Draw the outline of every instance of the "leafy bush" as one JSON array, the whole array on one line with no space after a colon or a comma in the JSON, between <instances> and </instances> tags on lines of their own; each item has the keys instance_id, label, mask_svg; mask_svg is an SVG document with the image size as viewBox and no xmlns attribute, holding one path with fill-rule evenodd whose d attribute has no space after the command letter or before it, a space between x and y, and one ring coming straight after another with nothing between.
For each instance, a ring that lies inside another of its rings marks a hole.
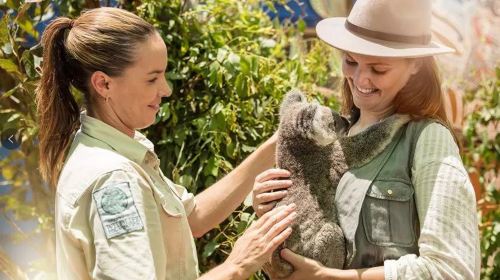
<instances>
[{"instance_id":1,"label":"leafy bush","mask_svg":"<svg viewBox=\"0 0 500 280\"><path fill-rule=\"evenodd\" d=\"M36 243L34 250L47 257L32 265L34 270L38 270L42 267L53 267L55 251L54 244L53 218L54 198L53 193L43 183L38 173L38 151L35 140L37 135L36 114L34 99L34 91L39 75L36 70L36 66L40 63L40 49L27 49L27 37L39 37L34 27L34 18L42 15L42 9L33 9L29 11L30 5L20 5L15 1L9 1L8 6L16 10L17 14L7 13L7 7L1 6L3 16L0 22L0 127L2 132L8 129L14 129L20 132L22 136L22 144L19 149L11 151L8 156L0 160L0 166L1 174L5 181L1 182L4 193L0 198L0 208L4 218L16 229L14 233L7 237L9 242L23 242L42 235L43 241ZM0 251L0 263L6 264L1 268L5 275L15 279L26 279L26 274L5 253ZM27 232L18 227L15 222L36 219L37 226L31 231ZM3 235L2 241L6 239Z\"/></svg>"},{"instance_id":2,"label":"leafy bush","mask_svg":"<svg viewBox=\"0 0 500 280\"><path fill-rule=\"evenodd\" d=\"M468 167L472 180L477 182L481 187L482 194L478 202L478 208L481 219L481 258L482 264L481 279L500 279L500 176L499 172L500 152L500 136L499 132L500 110L500 68L496 68L496 79L491 79L482 83L479 87L468 92L466 96L466 101L474 104L474 111L467 117L464 129L465 144L463 156L465 165Z\"/></svg>"}]
</instances>

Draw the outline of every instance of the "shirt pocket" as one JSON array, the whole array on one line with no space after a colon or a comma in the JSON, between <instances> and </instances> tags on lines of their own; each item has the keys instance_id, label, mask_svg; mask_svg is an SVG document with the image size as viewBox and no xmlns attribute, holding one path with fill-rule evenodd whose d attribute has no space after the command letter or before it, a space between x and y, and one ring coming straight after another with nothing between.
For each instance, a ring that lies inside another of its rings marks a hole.
<instances>
[{"instance_id":1,"label":"shirt pocket","mask_svg":"<svg viewBox=\"0 0 500 280\"><path fill-rule=\"evenodd\" d=\"M406 182L394 180L379 180L373 182L366 195L361 215L367 239L370 243L379 246L388 246L411 247L415 242L416 237L415 232L415 216L414 201L413 197L414 191L412 186Z\"/></svg>"}]
</instances>

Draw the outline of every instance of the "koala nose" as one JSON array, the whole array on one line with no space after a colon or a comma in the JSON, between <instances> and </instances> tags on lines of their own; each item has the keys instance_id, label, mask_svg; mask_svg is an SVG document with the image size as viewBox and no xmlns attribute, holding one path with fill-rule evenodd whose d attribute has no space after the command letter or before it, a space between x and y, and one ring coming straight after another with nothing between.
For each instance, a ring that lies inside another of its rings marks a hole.
<instances>
[{"instance_id":1,"label":"koala nose","mask_svg":"<svg viewBox=\"0 0 500 280\"><path fill-rule=\"evenodd\" d=\"M348 121L337 113L335 112L333 112L335 132L337 133L341 133L345 131L348 126Z\"/></svg>"}]
</instances>

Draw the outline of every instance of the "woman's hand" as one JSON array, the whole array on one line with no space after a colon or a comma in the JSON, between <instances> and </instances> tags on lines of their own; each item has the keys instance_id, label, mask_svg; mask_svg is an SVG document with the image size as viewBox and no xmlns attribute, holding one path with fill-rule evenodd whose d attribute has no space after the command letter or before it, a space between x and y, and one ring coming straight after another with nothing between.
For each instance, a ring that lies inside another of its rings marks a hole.
<instances>
[{"instance_id":1,"label":"woman's hand","mask_svg":"<svg viewBox=\"0 0 500 280\"><path fill-rule=\"evenodd\" d=\"M321 263L294 253L288 249L283 249L280 253L282 258L289 262L294 268L294 272L288 277L284 279L288 280L311 279L326 279L325 271L329 268L324 267ZM276 279L275 277L271 279Z\"/></svg>"},{"instance_id":2,"label":"woman's hand","mask_svg":"<svg viewBox=\"0 0 500 280\"><path fill-rule=\"evenodd\" d=\"M270 277L274 280L298 280L305 279L309 280L318 279L368 279L372 280L385 279L383 266L360 269L351 269L345 270L325 267L321 263L294 253L288 249L283 249L280 253L282 258L289 262L294 268L294 272L289 277L282 279Z\"/></svg>"},{"instance_id":3,"label":"woman's hand","mask_svg":"<svg viewBox=\"0 0 500 280\"><path fill-rule=\"evenodd\" d=\"M283 180L290 177L290 172L283 169L268 169L257 176L254 183L253 192L253 209L259 217L274 208L277 202L287 195L287 191L286 189L292 185L292 180Z\"/></svg>"},{"instance_id":4,"label":"woman's hand","mask_svg":"<svg viewBox=\"0 0 500 280\"><path fill-rule=\"evenodd\" d=\"M271 254L275 251L279 244L283 243L287 239L291 233L291 228L289 227L296 215L295 211L295 204L279 207L272 211L268 212L250 226L245 232L237 241L231 253L225 263L230 266L235 267L241 272L241 276L245 279L258 270L265 262L269 261Z\"/></svg>"}]
</instances>

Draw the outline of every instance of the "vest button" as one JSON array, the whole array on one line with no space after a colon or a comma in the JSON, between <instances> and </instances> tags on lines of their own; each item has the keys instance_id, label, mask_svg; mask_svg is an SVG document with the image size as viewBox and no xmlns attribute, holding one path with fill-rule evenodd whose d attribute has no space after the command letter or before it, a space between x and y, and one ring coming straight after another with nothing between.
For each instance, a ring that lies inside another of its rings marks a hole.
<instances>
[{"instance_id":1,"label":"vest button","mask_svg":"<svg viewBox=\"0 0 500 280\"><path fill-rule=\"evenodd\" d=\"M386 192L390 195L394 194L392 193L394 192L390 189Z\"/></svg>"}]
</instances>

